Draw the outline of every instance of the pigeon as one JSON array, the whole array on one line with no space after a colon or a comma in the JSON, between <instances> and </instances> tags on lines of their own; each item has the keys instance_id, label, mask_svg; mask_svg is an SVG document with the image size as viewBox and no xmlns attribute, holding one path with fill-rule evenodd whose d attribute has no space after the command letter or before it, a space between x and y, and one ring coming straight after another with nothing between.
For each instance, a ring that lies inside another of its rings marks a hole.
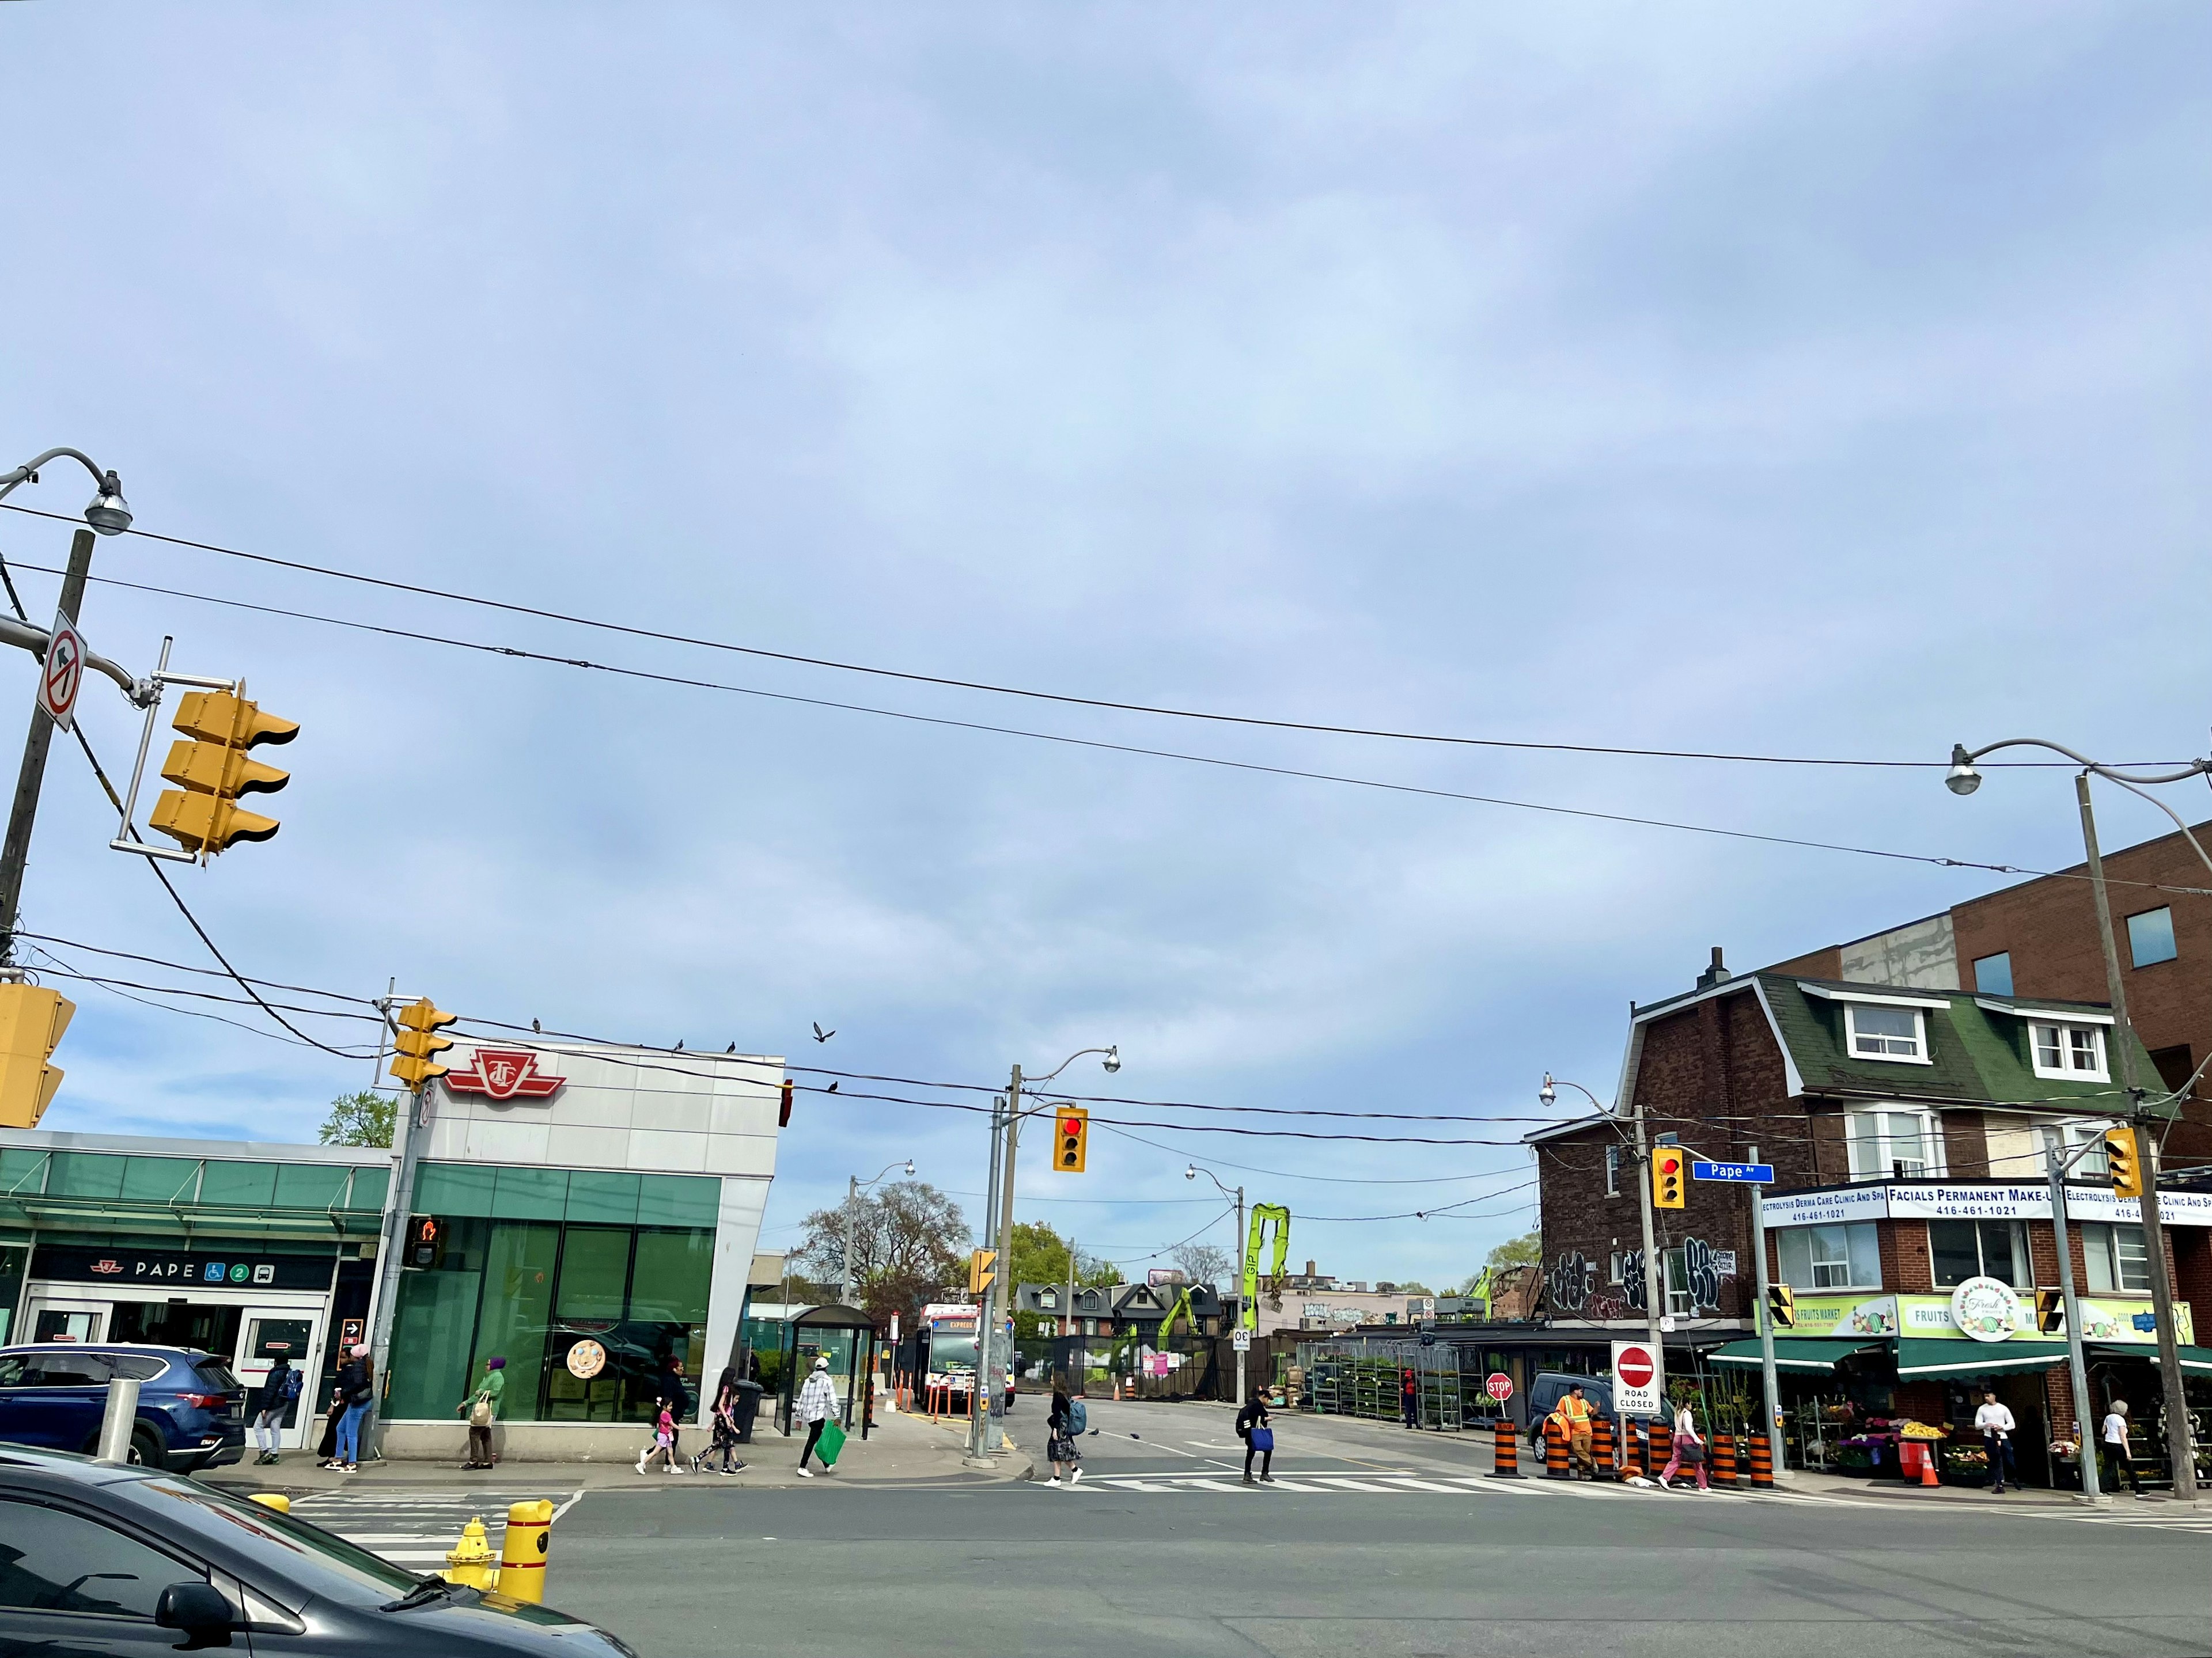
<instances>
[{"instance_id":1,"label":"pigeon","mask_svg":"<svg viewBox=\"0 0 2212 1658\"><path fill-rule=\"evenodd\" d=\"M837 1091L841 1084L834 1080L824 1091L830 1093L834 1093Z\"/></svg>"},{"instance_id":2,"label":"pigeon","mask_svg":"<svg viewBox=\"0 0 2212 1658\"><path fill-rule=\"evenodd\" d=\"M733 1054L736 1052L737 1045L733 1040L726 1050L726 1054Z\"/></svg>"},{"instance_id":3,"label":"pigeon","mask_svg":"<svg viewBox=\"0 0 2212 1658\"><path fill-rule=\"evenodd\" d=\"M684 1045L683 1042L680 1038L674 1046L673 1051L679 1052L683 1050Z\"/></svg>"},{"instance_id":4,"label":"pigeon","mask_svg":"<svg viewBox=\"0 0 2212 1658\"><path fill-rule=\"evenodd\" d=\"M534 1033L542 1034L541 1025L538 1018L533 1017L532 1028Z\"/></svg>"},{"instance_id":5,"label":"pigeon","mask_svg":"<svg viewBox=\"0 0 2212 1658\"><path fill-rule=\"evenodd\" d=\"M812 1023L813 1035L818 1043L824 1043L837 1033L835 1029L825 1032L817 1021Z\"/></svg>"}]
</instances>

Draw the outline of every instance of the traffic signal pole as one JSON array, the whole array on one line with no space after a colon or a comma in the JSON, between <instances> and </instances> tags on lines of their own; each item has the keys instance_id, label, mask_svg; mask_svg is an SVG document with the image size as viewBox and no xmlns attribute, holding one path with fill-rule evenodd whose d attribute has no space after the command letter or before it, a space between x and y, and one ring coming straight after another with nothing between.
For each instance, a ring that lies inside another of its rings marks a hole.
<instances>
[{"instance_id":1,"label":"traffic signal pole","mask_svg":"<svg viewBox=\"0 0 2212 1658\"><path fill-rule=\"evenodd\" d=\"M1782 1450L1783 1417L1778 1385L1772 1310L1769 1303L1770 1277L1763 1212L1764 1184L1754 1184L1750 1187L1752 1206L1752 1238L1754 1258L1756 1299L1754 1315L1760 1338L1762 1383L1771 1448L1778 1455ZM1759 1147L1750 1146L1748 1162L1759 1163ZM1778 1472L1787 1472L1785 1458L1774 1465Z\"/></svg>"},{"instance_id":2,"label":"traffic signal pole","mask_svg":"<svg viewBox=\"0 0 2212 1658\"><path fill-rule=\"evenodd\" d=\"M0 965L13 963L21 894L42 782L54 727L53 720L34 702L4 841L0 843ZM82 527L74 533L59 606L74 621L79 620L95 537L92 530Z\"/></svg>"},{"instance_id":3,"label":"traffic signal pole","mask_svg":"<svg viewBox=\"0 0 2212 1658\"><path fill-rule=\"evenodd\" d=\"M2048 1181L2068 1349L2069 1374L2079 1438L2083 1500L2093 1504L2106 1502L2100 1490L2095 1439L2096 1420L2092 1412L2070 1252L2063 1153L2056 1144L2046 1148Z\"/></svg>"},{"instance_id":4,"label":"traffic signal pole","mask_svg":"<svg viewBox=\"0 0 2212 1658\"><path fill-rule=\"evenodd\" d=\"M1635 1149L1639 1166L1638 1185L1648 1342L1653 1354L1661 1398L1664 1397L1665 1363L1659 1311L1660 1298L1664 1290L1664 1266L1656 1254L1651 1157L1644 1110L1639 1099L1634 1109Z\"/></svg>"}]
</instances>

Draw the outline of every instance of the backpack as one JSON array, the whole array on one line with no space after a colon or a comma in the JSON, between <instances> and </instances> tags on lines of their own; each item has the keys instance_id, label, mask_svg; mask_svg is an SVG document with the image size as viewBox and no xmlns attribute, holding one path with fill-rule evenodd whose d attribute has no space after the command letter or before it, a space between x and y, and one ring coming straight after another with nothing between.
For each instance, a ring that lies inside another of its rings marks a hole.
<instances>
[{"instance_id":1,"label":"backpack","mask_svg":"<svg viewBox=\"0 0 2212 1658\"><path fill-rule=\"evenodd\" d=\"M1072 1438L1084 1434L1087 1430L1087 1412L1084 1400L1079 1399L1070 1401L1068 1412L1067 1436Z\"/></svg>"},{"instance_id":2,"label":"backpack","mask_svg":"<svg viewBox=\"0 0 2212 1658\"><path fill-rule=\"evenodd\" d=\"M288 1368L281 1389L280 1402L288 1403L296 1400L301 1394L303 1373L296 1368Z\"/></svg>"}]
</instances>

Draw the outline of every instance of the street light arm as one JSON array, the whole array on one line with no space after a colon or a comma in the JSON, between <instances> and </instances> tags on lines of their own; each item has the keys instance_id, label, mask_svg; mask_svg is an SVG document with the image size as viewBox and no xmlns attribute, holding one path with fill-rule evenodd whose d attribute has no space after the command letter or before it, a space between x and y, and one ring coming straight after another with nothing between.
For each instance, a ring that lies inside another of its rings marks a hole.
<instances>
[{"instance_id":1,"label":"street light arm","mask_svg":"<svg viewBox=\"0 0 2212 1658\"><path fill-rule=\"evenodd\" d=\"M874 1176L858 1184L860 1189L865 1189L881 1181L895 1170L909 1166L913 1160L909 1158L899 1158L888 1164Z\"/></svg>"},{"instance_id":2,"label":"street light arm","mask_svg":"<svg viewBox=\"0 0 2212 1658\"><path fill-rule=\"evenodd\" d=\"M1087 1048L1071 1055L1052 1072L1041 1076L1032 1077L1025 1073L1023 1078L1024 1085L1033 1083L1041 1084L1051 1081L1076 1060L1091 1054L1113 1054L1118 1051L1115 1047L1103 1048Z\"/></svg>"},{"instance_id":3,"label":"street light arm","mask_svg":"<svg viewBox=\"0 0 2212 1658\"><path fill-rule=\"evenodd\" d=\"M2004 739L1974 750L1960 750L1968 763L1997 750L2021 746L2036 747L2059 754L2097 774L2116 782L2154 785L2181 780L2212 772L2212 761L2195 761L2177 770L2154 774L2124 772L2090 759L2062 744L2045 739L2033 738Z\"/></svg>"},{"instance_id":4,"label":"street light arm","mask_svg":"<svg viewBox=\"0 0 2212 1658\"><path fill-rule=\"evenodd\" d=\"M1611 1109L1585 1086L1570 1080L1549 1078L1554 1086L1563 1085L1572 1088L1583 1094L1599 1111L1610 1114Z\"/></svg>"},{"instance_id":5,"label":"street light arm","mask_svg":"<svg viewBox=\"0 0 2212 1658\"><path fill-rule=\"evenodd\" d=\"M97 483L104 483L106 476L94 462L82 452L72 447L62 446L47 450L30 461L4 474L0 474L0 500L22 483L35 480L38 470L50 461L58 459L72 459L83 465Z\"/></svg>"},{"instance_id":6,"label":"street light arm","mask_svg":"<svg viewBox=\"0 0 2212 1658\"><path fill-rule=\"evenodd\" d=\"M113 680L134 706L143 708L152 701L155 689L150 682L140 682L112 661L88 651L84 665ZM25 649L43 660L50 637L48 630L0 614L0 643Z\"/></svg>"},{"instance_id":7,"label":"street light arm","mask_svg":"<svg viewBox=\"0 0 2212 1658\"><path fill-rule=\"evenodd\" d=\"M1234 1198L1237 1193L1222 1183L1211 1169L1191 1163L1188 1167L1187 1172L1204 1174L1224 1196Z\"/></svg>"}]
</instances>

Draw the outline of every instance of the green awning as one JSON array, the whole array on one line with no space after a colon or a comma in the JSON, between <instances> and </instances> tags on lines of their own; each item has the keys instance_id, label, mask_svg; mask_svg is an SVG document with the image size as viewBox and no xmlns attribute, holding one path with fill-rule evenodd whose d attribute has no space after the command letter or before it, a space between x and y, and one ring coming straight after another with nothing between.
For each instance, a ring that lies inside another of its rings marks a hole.
<instances>
[{"instance_id":1,"label":"green awning","mask_svg":"<svg viewBox=\"0 0 2212 1658\"><path fill-rule=\"evenodd\" d=\"M2154 1344L2092 1343L2085 1344L2085 1354L2093 1360L2141 1360L2154 1365L2158 1363L2158 1350ZM2212 1375L2212 1347L2183 1345L2178 1348L2181 1366L2186 1374Z\"/></svg>"},{"instance_id":2,"label":"green awning","mask_svg":"<svg viewBox=\"0 0 2212 1658\"><path fill-rule=\"evenodd\" d=\"M1794 1371L1830 1373L1842 1358L1876 1345L1856 1339L1777 1338L1774 1342L1777 1369ZM1762 1367L1762 1344L1757 1339L1735 1341L1705 1355L1706 1363L1723 1366L1757 1369Z\"/></svg>"},{"instance_id":3,"label":"green awning","mask_svg":"<svg viewBox=\"0 0 2212 1658\"><path fill-rule=\"evenodd\" d=\"M1899 1339L1897 1368L1899 1378L1969 1378L1987 1375L2039 1370L2067 1362L2068 1348L2064 1342L2013 1339L1986 1344L1968 1339L1904 1337Z\"/></svg>"}]
</instances>

